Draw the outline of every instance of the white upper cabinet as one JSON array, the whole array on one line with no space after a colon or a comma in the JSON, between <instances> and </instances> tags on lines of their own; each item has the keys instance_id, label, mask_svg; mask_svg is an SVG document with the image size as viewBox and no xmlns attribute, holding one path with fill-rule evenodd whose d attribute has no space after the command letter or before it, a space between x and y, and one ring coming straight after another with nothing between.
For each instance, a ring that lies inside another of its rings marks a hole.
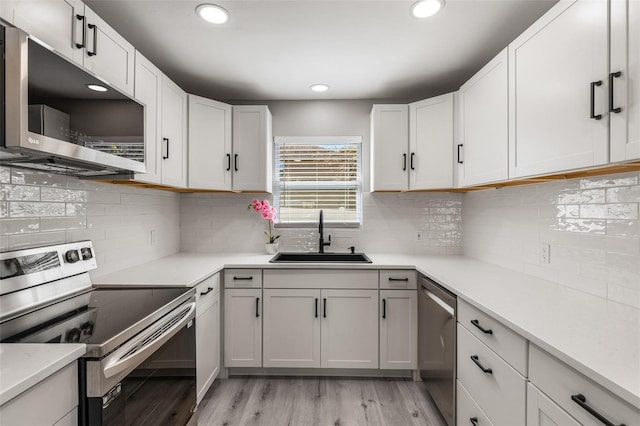
<instances>
[{"instance_id":1,"label":"white upper cabinet","mask_svg":"<svg viewBox=\"0 0 640 426\"><path fill-rule=\"evenodd\" d=\"M457 107L458 117L458 136L456 144L456 155L458 178L458 186L468 186L506 180L508 175L508 50L506 47L502 52L487 64L460 88Z\"/></svg>"},{"instance_id":2,"label":"white upper cabinet","mask_svg":"<svg viewBox=\"0 0 640 426\"><path fill-rule=\"evenodd\" d=\"M454 93L450 93L414 103L409 105L409 150L408 161L410 181L409 188L413 190L422 190L448 188L453 187L453 157L454 125L453 121L454 113Z\"/></svg>"},{"instance_id":3,"label":"white upper cabinet","mask_svg":"<svg viewBox=\"0 0 640 426\"><path fill-rule=\"evenodd\" d=\"M409 126L408 105L393 104L391 105L373 105L371 113L371 191L404 191L408 189L408 132Z\"/></svg>"},{"instance_id":4,"label":"white upper cabinet","mask_svg":"<svg viewBox=\"0 0 640 426\"><path fill-rule=\"evenodd\" d=\"M510 103L509 130L509 177L514 178L576 169L605 164L608 160L608 63L608 2L604 0L562 0L509 45L509 91Z\"/></svg>"},{"instance_id":5,"label":"white upper cabinet","mask_svg":"<svg viewBox=\"0 0 640 426\"><path fill-rule=\"evenodd\" d=\"M85 6L86 28L86 46L84 50L84 67L129 95L133 95L134 90L134 62L135 48L89 8Z\"/></svg>"},{"instance_id":6,"label":"white upper cabinet","mask_svg":"<svg viewBox=\"0 0 640 426\"><path fill-rule=\"evenodd\" d=\"M609 84L612 96L610 100L610 126L611 162L640 159L640 3L636 0L612 0L611 5L611 44Z\"/></svg>"},{"instance_id":7,"label":"white upper cabinet","mask_svg":"<svg viewBox=\"0 0 640 426\"><path fill-rule=\"evenodd\" d=\"M145 182L157 184L161 183L160 153L161 147L161 136L162 129L161 122L162 76L162 72L136 50L135 59L135 88L134 97L140 102L144 104L145 122L145 159L146 173L142 174L136 174L134 179Z\"/></svg>"},{"instance_id":8,"label":"white upper cabinet","mask_svg":"<svg viewBox=\"0 0 640 426\"><path fill-rule=\"evenodd\" d=\"M134 95L134 47L103 20L79 0L2 0L2 7L0 13L17 27L50 46L60 54L85 68L128 95Z\"/></svg>"},{"instance_id":9,"label":"white upper cabinet","mask_svg":"<svg viewBox=\"0 0 640 426\"><path fill-rule=\"evenodd\" d=\"M218 190L232 190L232 109L230 105L193 95L189 95L188 126L189 131L188 142L188 188Z\"/></svg>"},{"instance_id":10,"label":"white upper cabinet","mask_svg":"<svg viewBox=\"0 0 640 426\"><path fill-rule=\"evenodd\" d=\"M161 184L182 188L187 187L187 94L163 74L162 83L162 100L161 115L162 119L161 167Z\"/></svg>"},{"instance_id":11,"label":"white upper cabinet","mask_svg":"<svg viewBox=\"0 0 640 426\"><path fill-rule=\"evenodd\" d=\"M233 106L233 153L232 157L233 183L233 190L241 191L272 192L272 147L273 143L272 130L272 116L267 106Z\"/></svg>"}]
</instances>

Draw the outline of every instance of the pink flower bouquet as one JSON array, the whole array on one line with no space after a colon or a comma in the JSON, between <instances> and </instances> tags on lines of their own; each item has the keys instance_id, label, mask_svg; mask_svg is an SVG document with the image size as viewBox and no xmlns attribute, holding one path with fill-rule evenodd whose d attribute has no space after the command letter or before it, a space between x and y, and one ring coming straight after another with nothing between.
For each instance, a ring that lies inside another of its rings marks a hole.
<instances>
[{"instance_id":1,"label":"pink flower bouquet","mask_svg":"<svg viewBox=\"0 0 640 426\"><path fill-rule=\"evenodd\" d=\"M264 219L268 221L269 226L269 230L264 232L268 240L268 244L273 244L281 235L273 235L273 224L278 223L277 214L277 210L275 206L270 205L268 200L261 201L254 199L247 209L252 209L259 213Z\"/></svg>"}]
</instances>

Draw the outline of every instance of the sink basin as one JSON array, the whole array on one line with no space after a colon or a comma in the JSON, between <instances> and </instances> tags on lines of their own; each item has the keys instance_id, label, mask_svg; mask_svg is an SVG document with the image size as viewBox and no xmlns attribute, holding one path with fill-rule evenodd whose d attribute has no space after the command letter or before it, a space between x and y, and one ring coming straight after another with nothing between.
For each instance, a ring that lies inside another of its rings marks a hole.
<instances>
[{"instance_id":1,"label":"sink basin","mask_svg":"<svg viewBox=\"0 0 640 426\"><path fill-rule=\"evenodd\" d=\"M269 262L272 263L277 263L318 262L325 262L329 263L333 262L338 263L373 263L364 253L356 253L352 254L348 253L318 253L296 252L289 252L291 253L282 252L273 257Z\"/></svg>"}]
</instances>

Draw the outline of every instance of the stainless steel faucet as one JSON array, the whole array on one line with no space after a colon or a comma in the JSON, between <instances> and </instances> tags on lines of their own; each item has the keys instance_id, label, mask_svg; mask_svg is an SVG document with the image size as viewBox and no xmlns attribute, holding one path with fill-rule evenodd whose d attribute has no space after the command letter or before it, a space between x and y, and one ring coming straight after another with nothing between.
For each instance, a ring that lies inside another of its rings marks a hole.
<instances>
[{"instance_id":1,"label":"stainless steel faucet","mask_svg":"<svg viewBox=\"0 0 640 426\"><path fill-rule=\"evenodd\" d=\"M328 238L328 242L324 242L323 229L323 211L321 208L319 215L319 235L320 233L319 242L319 253L324 253L324 247L326 246L330 246L331 244L331 237L329 234Z\"/></svg>"}]
</instances>

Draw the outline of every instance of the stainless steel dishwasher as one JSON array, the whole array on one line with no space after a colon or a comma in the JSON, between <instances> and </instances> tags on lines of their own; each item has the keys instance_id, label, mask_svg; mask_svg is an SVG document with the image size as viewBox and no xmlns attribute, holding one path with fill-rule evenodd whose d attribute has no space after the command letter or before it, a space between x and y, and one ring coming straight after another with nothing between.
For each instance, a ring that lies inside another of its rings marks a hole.
<instances>
[{"instance_id":1,"label":"stainless steel dishwasher","mask_svg":"<svg viewBox=\"0 0 640 426\"><path fill-rule=\"evenodd\" d=\"M420 374L427 390L449 426L453 426L455 422L456 336L456 296L422 275L420 279L419 308L419 362Z\"/></svg>"}]
</instances>

